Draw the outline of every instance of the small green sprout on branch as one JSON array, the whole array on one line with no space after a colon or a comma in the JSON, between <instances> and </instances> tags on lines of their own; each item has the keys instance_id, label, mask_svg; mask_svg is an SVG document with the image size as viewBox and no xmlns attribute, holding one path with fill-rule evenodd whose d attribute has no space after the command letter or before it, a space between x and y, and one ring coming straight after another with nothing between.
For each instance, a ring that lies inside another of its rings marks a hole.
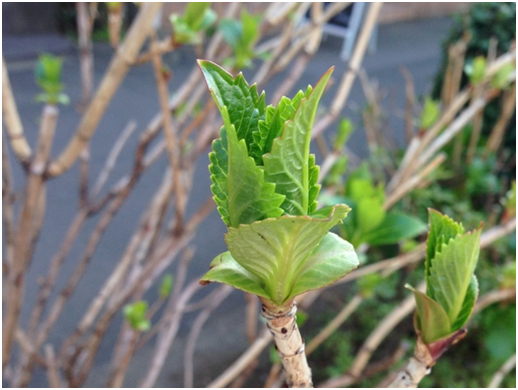
<instances>
[{"instance_id":1,"label":"small green sprout on branch","mask_svg":"<svg viewBox=\"0 0 518 390\"><path fill-rule=\"evenodd\" d=\"M265 106L265 93L259 94L255 85L249 87L242 74L234 77L217 65L208 61L198 61L206 82L223 118L223 125L219 138L213 142L213 150L210 154L211 187L218 210L228 229L225 239L229 250L219 255L212 261L210 270L202 279L200 283L221 282L258 296L263 305L263 315L273 336L291 387L312 387L311 374L304 353L304 344L297 327L295 297L305 292L323 287L337 281L358 266L358 259L352 245L329 230L345 218L350 209L346 204L338 204L317 210L317 198L320 188L317 182L319 171L314 155L310 154L311 131L318 104L333 69L326 72L316 86L297 93L293 99L283 97L277 106Z\"/></svg>"},{"instance_id":2,"label":"small green sprout on branch","mask_svg":"<svg viewBox=\"0 0 518 390\"><path fill-rule=\"evenodd\" d=\"M41 54L35 67L35 76L36 82L41 88L43 92L37 95L36 100L39 102L43 102L47 104L54 105L59 103L65 105L69 103L69 98L66 94L62 92L63 88L63 85L61 81L63 59L49 54Z\"/></svg>"},{"instance_id":3,"label":"small green sprout on branch","mask_svg":"<svg viewBox=\"0 0 518 390\"><path fill-rule=\"evenodd\" d=\"M391 387L417 387L422 378L429 373L430 369L447 349L464 337L467 331L463 328L471 316L478 294L478 282L474 273L478 260L480 245L480 237L482 226L471 232L466 233L462 225L434 210L429 210L429 230L427 244L425 266L426 293L420 292L409 285L405 286L414 293L416 304L416 312L414 318L414 325L417 335L417 342L414 355L410 360L406 368L400 372Z\"/></svg>"},{"instance_id":4,"label":"small green sprout on branch","mask_svg":"<svg viewBox=\"0 0 518 390\"><path fill-rule=\"evenodd\" d=\"M186 7L185 11L183 15L173 14L169 17L171 24L173 33L172 38L175 45L179 45L188 44L197 45L202 43L202 33L206 31L213 26L216 21L217 17L216 13L210 8L211 4L210 2L189 2Z\"/></svg>"}]
</instances>

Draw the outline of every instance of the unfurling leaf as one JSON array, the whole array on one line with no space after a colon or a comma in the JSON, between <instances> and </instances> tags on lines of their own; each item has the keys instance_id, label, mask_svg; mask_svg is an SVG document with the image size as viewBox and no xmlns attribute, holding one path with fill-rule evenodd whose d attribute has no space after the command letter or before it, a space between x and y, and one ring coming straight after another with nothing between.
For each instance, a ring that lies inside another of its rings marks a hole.
<instances>
[{"instance_id":1,"label":"unfurling leaf","mask_svg":"<svg viewBox=\"0 0 518 390\"><path fill-rule=\"evenodd\" d=\"M331 68L322 78L307 98L302 99L293 119L286 122L280 136L274 140L271 152L263 157L266 176L266 180L276 184L276 191L286 197L282 206L283 210L289 215L307 215L309 209L310 175L313 183L312 204L315 200L319 190L316 186L315 172L318 179L318 172L314 166L314 157L310 160L309 147L311 139L311 131L318 104L332 72ZM310 173L310 164L312 165L312 172Z\"/></svg>"},{"instance_id":2,"label":"unfurling leaf","mask_svg":"<svg viewBox=\"0 0 518 390\"><path fill-rule=\"evenodd\" d=\"M207 61L199 61L200 68L223 119L220 139L214 141L210 159L211 187L219 212L230 230L225 239L230 250L214 258L209 272L202 278L201 283L221 282L261 297L280 307L304 292L328 285L343 277L359 264L352 245L329 231L334 226L342 221L350 210L348 206L341 204L317 210L319 168L310 152L311 131L318 104L332 71L326 72L315 88L308 87L306 91L297 93L293 99L283 97L277 107L265 107L264 93L259 95L255 86L250 87L241 74L234 77L215 64Z\"/></svg>"},{"instance_id":3,"label":"unfurling leaf","mask_svg":"<svg viewBox=\"0 0 518 390\"><path fill-rule=\"evenodd\" d=\"M416 300L417 311L415 324L423 339L426 344L450 337L458 333L468 320L471 314L478 295L478 283L474 273L479 253L481 228L465 234L463 226L434 210L429 210L429 217L430 223L427 246L427 254L425 268L427 290L426 294L417 291L409 287L414 293Z\"/></svg>"},{"instance_id":4,"label":"unfurling leaf","mask_svg":"<svg viewBox=\"0 0 518 390\"><path fill-rule=\"evenodd\" d=\"M173 284L173 276L170 274L166 274L163 278L159 288L159 295L161 299L163 299L167 298L170 294L172 290Z\"/></svg>"},{"instance_id":5,"label":"unfurling leaf","mask_svg":"<svg viewBox=\"0 0 518 390\"><path fill-rule=\"evenodd\" d=\"M123 312L126 319L130 325L134 330L143 331L147 331L150 327L150 323L146 316L148 306L147 302L143 301L140 301L124 306Z\"/></svg>"},{"instance_id":6,"label":"unfurling leaf","mask_svg":"<svg viewBox=\"0 0 518 390\"><path fill-rule=\"evenodd\" d=\"M425 100L423 109L421 115L421 121L420 126L422 129L426 129L432 126L438 119L440 114L440 110L439 103L427 97Z\"/></svg>"},{"instance_id":7,"label":"unfurling leaf","mask_svg":"<svg viewBox=\"0 0 518 390\"><path fill-rule=\"evenodd\" d=\"M226 239L230 251L218 256L211 264L211 270L202 278L202 282L221 282L266 298L280 306L290 299L305 292L331 284L345 275L358 266L359 262L351 244L332 233L328 233L329 229L341 221L346 215L349 209L346 205L338 205L324 210L317 216L285 216L275 219L268 219L230 229Z\"/></svg>"}]
</instances>

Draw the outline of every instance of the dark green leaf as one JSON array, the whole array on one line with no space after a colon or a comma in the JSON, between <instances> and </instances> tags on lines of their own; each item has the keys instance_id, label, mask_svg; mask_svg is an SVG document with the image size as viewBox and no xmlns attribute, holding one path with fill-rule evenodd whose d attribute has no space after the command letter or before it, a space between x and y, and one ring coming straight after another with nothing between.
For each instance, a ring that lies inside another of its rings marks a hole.
<instances>
[{"instance_id":1,"label":"dark green leaf","mask_svg":"<svg viewBox=\"0 0 518 390\"><path fill-rule=\"evenodd\" d=\"M379 226L368 232L363 237L364 241L371 245L383 245L396 243L404 239L411 238L425 231L427 227L420 219L404 214L396 212L389 212Z\"/></svg>"}]
</instances>

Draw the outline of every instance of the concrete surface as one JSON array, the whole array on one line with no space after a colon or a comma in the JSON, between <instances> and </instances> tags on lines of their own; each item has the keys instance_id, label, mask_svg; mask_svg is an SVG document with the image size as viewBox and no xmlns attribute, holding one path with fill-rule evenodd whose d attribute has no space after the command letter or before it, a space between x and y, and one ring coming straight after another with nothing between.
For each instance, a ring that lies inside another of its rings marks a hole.
<instances>
[{"instance_id":1,"label":"concrete surface","mask_svg":"<svg viewBox=\"0 0 518 390\"><path fill-rule=\"evenodd\" d=\"M414 77L416 93L420 95L429 90L440 61L440 45L452 23L447 17L379 26L377 50L366 57L363 65L370 78L377 79L384 96L383 102L388 110L388 125L400 145L403 141L401 113L404 107L404 81L399 68L404 65ZM68 304L50 340L57 343L70 331L114 266L156 187L162 178L167 162L163 156L143 177L104 235L88 270ZM41 105L34 102L38 89L33 80L33 68L37 52L45 51L64 55L64 84L72 102L79 102L81 95L77 52L72 44L62 37L30 37L26 42L3 37L3 49L16 99L29 142L34 146ZM158 105L153 72L148 64L131 70L117 93L92 140L91 155L91 178L97 175L112 144L128 121L134 119L141 129L157 111ZM243 327L234 324L241 324L244 302L242 294L234 292L204 326L195 356L195 387L204 386L232 362L247 347ZM37 252L27 280L34 281L47 270L49 262L66 232L77 208L78 165L49 185L47 199L48 205L42 234L37 245ZM222 237L225 229L218 215L213 213L201 227L194 242L197 249L192 265L191 277L205 272L211 259L225 249ZM347 64L340 61L339 54L342 43L340 39L328 37L302 77L303 82L297 88L305 88L308 83L314 84L323 72L333 65L337 68L334 74L340 74ZM178 340L173 346L168 362L157 383L157 387L183 387L183 351L184 343L194 317L188 314L182 324ZM120 323L119 316L105 337L96 361L96 367L86 384L90 387L104 387L112 350ZM54 156L64 147L75 130L80 116L71 106L61 109L53 152ZM208 158L198 160L194 186L188 208L189 212L209 196ZM182 52L167 56L166 62L174 71L174 78L170 85L172 91L193 66L195 57L191 51ZM131 387L137 386L152 352L152 342L132 360L125 385ZM343 114L359 125L361 121L358 111L366 104L360 84L356 81ZM70 273L86 244L88 234L96 222L94 218L73 248L63 267L63 274ZM95 78L98 83L111 57L112 50L105 44L95 44ZM136 138L134 135L114 170L108 186L130 169ZM26 324L37 291L35 283L29 282L27 286L26 303L22 312L22 324ZM368 148L361 128L352 135L349 148L364 156ZM31 384L35 387L47 386L43 373L38 373ZM15 163L14 173L17 190L21 189L22 173ZM328 105L334 92L333 88L323 97L323 105ZM271 86L284 78L283 74L273 78ZM62 274L58 281L60 287L66 279ZM203 294L212 291L209 285ZM260 86L266 90L268 96L268 86Z\"/></svg>"}]
</instances>

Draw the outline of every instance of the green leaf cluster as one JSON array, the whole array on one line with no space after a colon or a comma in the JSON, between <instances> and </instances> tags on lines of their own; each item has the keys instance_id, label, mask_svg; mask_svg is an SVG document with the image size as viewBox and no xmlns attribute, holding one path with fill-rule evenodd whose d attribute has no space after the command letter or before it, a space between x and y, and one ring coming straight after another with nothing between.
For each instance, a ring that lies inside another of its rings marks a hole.
<instances>
[{"instance_id":1,"label":"green leaf cluster","mask_svg":"<svg viewBox=\"0 0 518 390\"><path fill-rule=\"evenodd\" d=\"M223 19L220 24L219 29L225 41L232 50L232 55L225 64L228 67L240 69L250 67L255 56L254 46L259 37L259 26L261 19L261 15L252 15L243 9L240 20L230 19Z\"/></svg>"},{"instance_id":2,"label":"green leaf cluster","mask_svg":"<svg viewBox=\"0 0 518 390\"><path fill-rule=\"evenodd\" d=\"M434 100L429 97L426 97L423 108L421 113L420 128L423 129L427 129L431 127L439 118L440 114L440 107L439 102Z\"/></svg>"},{"instance_id":3,"label":"green leaf cluster","mask_svg":"<svg viewBox=\"0 0 518 390\"><path fill-rule=\"evenodd\" d=\"M349 176L346 185L346 192L344 201L352 207L351 216L344 223L341 228L344 235L355 246L365 243L376 246L396 243L404 239L415 237L426 230L426 225L418 218L397 211L386 212L384 208L385 196L384 186L381 184L375 185L369 171L368 166L364 164Z\"/></svg>"},{"instance_id":4,"label":"green leaf cluster","mask_svg":"<svg viewBox=\"0 0 518 390\"><path fill-rule=\"evenodd\" d=\"M210 159L211 187L220 215L229 229L226 239L229 251L217 256L211 264L211 269L201 281L225 283L267 299L278 305L282 305L301 293L327 285L344 276L359 264L353 246L328 230L342 221L350 210L348 206L341 204L317 210L317 198L320 188L317 183L319 168L315 163L315 156L309 153L312 126L320 98L331 75L331 68L314 88L308 87L306 91L297 93L293 99L283 97L277 106L266 106L264 93L259 94L255 85L249 87L242 74L234 77L217 65L208 61L198 61L215 103L224 119L220 137L214 141Z\"/></svg>"},{"instance_id":5,"label":"green leaf cluster","mask_svg":"<svg viewBox=\"0 0 518 390\"><path fill-rule=\"evenodd\" d=\"M170 294L172 290L173 284L173 276L170 274L166 274L163 278L159 287L159 297L162 299L166 299Z\"/></svg>"},{"instance_id":6,"label":"green leaf cluster","mask_svg":"<svg viewBox=\"0 0 518 390\"><path fill-rule=\"evenodd\" d=\"M137 301L137 302L124 306L123 313L125 318L133 329L139 331L145 331L149 330L150 326L150 322L146 316L148 305L146 301Z\"/></svg>"},{"instance_id":7,"label":"green leaf cluster","mask_svg":"<svg viewBox=\"0 0 518 390\"><path fill-rule=\"evenodd\" d=\"M211 2L189 2L186 7L184 15L172 14L169 17L172 27L173 33L173 42L178 45L183 44L199 45L202 41L202 33L208 30L215 22L217 18L216 14L211 8Z\"/></svg>"},{"instance_id":8,"label":"green leaf cluster","mask_svg":"<svg viewBox=\"0 0 518 390\"><path fill-rule=\"evenodd\" d=\"M43 93L37 95L37 100L49 104L55 104L59 103L64 104L69 104L69 99L67 95L61 92L63 88L61 80L63 59L59 57L49 54L41 54L38 60L35 69L35 77L36 83L40 86L43 91Z\"/></svg>"},{"instance_id":9,"label":"green leaf cluster","mask_svg":"<svg viewBox=\"0 0 518 390\"><path fill-rule=\"evenodd\" d=\"M418 291L407 285L414 294L417 308L416 327L421 333L423 340L427 344L447 337L463 327L468 320L471 314L478 295L478 282L474 273L478 259L481 228L466 233L462 225L434 210L429 210L429 229L426 252L425 269L425 276L427 288L426 294Z\"/></svg>"},{"instance_id":10,"label":"green leaf cluster","mask_svg":"<svg viewBox=\"0 0 518 390\"><path fill-rule=\"evenodd\" d=\"M486 59L484 56L478 56L471 60L472 61L467 62L464 69L469 78L470 84L476 85L482 82L484 78L487 66Z\"/></svg>"}]
</instances>

